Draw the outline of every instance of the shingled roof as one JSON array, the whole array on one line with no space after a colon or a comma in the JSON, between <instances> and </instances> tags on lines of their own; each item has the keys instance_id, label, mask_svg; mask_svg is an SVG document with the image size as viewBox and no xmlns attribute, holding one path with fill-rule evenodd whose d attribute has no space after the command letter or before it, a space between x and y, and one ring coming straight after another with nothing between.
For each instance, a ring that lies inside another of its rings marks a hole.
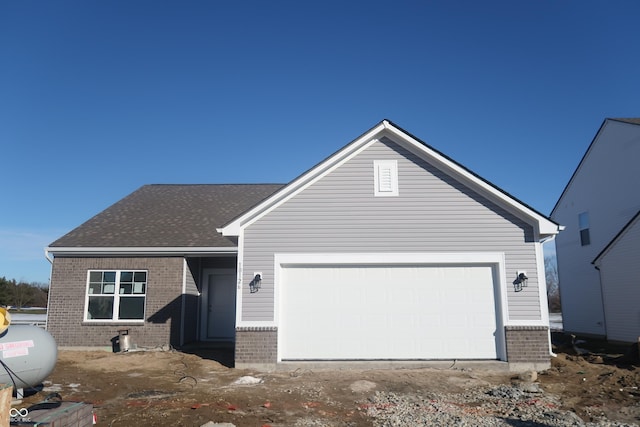
<instances>
[{"instance_id":1,"label":"shingled roof","mask_svg":"<svg viewBox=\"0 0 640 427\"><path fill-rule=\"evenodd\" d=\"M145 185L87 221L51 244L50 248L66 248L153 247L236 247L235 243L219 234L216 229L222 226L282 188L284 184L213 184L209 185Z\"/></svg>"},{"instance_id":2,"label":"shingled roof","mask_svg":"<svg viewBox=\"0 0 640 427\"><path fill-rule=\"evenodd\" d=\"M633 124L640 124L640 118L613 118L612 120Z\"/></svg>"}]
</instances>

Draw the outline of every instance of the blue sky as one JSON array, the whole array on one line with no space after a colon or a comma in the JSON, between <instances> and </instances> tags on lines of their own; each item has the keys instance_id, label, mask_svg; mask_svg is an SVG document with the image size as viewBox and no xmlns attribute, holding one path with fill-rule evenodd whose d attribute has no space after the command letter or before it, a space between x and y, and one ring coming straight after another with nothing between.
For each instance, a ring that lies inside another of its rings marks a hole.
<instances>
[{"instance_id":1,"label":"blue sky","mask_svg":"<svg viewBox=\"0 0 640 427\"><path fill-rule=\"evenodd\" d=\"M286 183L385 118L390 120L544 214L548 214L603 120L608 117L637 117L640 113L640 58L635 47L640 39L640 1L366 1L70 1L40 2L25 0L0 2L0 201L0 276L31 282L49 282L50 266L42 251L49 243L146 183Z\"/></svg>"}]
</instances>

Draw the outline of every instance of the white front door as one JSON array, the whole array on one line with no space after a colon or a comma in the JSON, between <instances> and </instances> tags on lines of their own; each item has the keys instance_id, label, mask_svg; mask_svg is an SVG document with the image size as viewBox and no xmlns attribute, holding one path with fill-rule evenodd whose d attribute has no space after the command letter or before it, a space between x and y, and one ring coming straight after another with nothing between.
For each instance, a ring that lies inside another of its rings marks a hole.
<instances>
[{"instance_id":1,"label":"white front door","mask_svg":"<svg viewBox=\"0 0 640 427\"><path fill-rule=\"evenodd\" d=\"M205 285L202 297L203 311L203 324L201 336L202 340L218 340L223 341L234 340L235 334L235 324L236 292L235 288L236 276L235 271L231 270L210 270L205 272Z\"/></svg>"}]
</instances>

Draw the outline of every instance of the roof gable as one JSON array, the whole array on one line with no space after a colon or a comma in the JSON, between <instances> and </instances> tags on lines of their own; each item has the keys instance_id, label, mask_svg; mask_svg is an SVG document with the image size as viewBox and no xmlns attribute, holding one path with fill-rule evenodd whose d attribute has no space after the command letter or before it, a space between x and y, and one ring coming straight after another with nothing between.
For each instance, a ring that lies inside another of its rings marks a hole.
<instances>
[{"instance_id":1,"label":"roof gable","mask_svg":"<svg viewBox=\"0 0 640 427\"><path fill-rule=\"evenodd\" d=\"M231 248L236 246L233 241L220 235L216 229L264 199L282 187L282 184L222 184L220 185L145 185L90 219L50 245L49 250L54 253L63 248L191 248L214 247Z\"/></svg>"},{"instance_id":2,"label":"roof gable","mask_svg":"<svg viewBox=\"0 0 640 427\"><path fill-rule=\"evenodd\" d=\"M382 138L388 138L420 156L444 172L478 192L532 225L540 237L550 236L559 233L558 225L546 217L440 152L387 120L383 121L311 169L304 173L285 187L255 207L224 226L219 231L226 236L237 236L242 228L248 226L309 186L357 155Z\"/></svg>"},{"instance_id":3,"label":"roof gable","mask_svg":"<svg viewBox=\"0 0 640 427\"><path fill-rule=\"evenodd\" d=\"M561 204L562 201L578 174L584 164L595 146L604 134L609 123L622 123L634 125L640 125L640 118L606 118L603 122L588 147L559 197L552 210L550 216L553 217L557 209Z\"/></svg>"},{"instance_id":4,"label":"roof gable","mask_svg":"<svg viewBox=\"0 0 640 427\"><path fill-rule=\"evenodd\" d=\"M595 258L591 263L597 266L602 260L609 252L625 235L631 228L637 225L640 221L640 211L638 211L631 219L616 235Z\"/></svg>"},{"instance_id":5,"label":"roof gable","mask_svg":"<svg viewBox=\"0 0 640 427\"><path fill-rule=\"evenodd\" d=\"M624 123L640 125L640 118L614 118L609 120L615 121L624 122Z\"/></svg>"}]
</instances>

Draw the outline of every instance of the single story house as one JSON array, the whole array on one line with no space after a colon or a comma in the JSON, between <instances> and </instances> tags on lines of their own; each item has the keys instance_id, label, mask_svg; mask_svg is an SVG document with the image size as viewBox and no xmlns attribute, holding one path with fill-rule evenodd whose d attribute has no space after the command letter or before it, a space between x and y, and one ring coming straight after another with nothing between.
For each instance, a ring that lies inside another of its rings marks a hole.
<instances>
[{"instance_id":1,"label":"single story house","mask_svg":"<svg viewBox=\"0 0 640 427\"><path fill-rule=\"evenodd\" d=\"M272 369L289 361L315 361L500 360L515 368L548 368L550 359L549 327L542 243L558 234L559 225L386 119L287 185L146 185L52 243L47 249L52 261L48 328L61 347L107 346L120 328L128 328L133 341L140 346L172 345L176 347L195 342L233 343L236 367Z\"/></svg>"}]
</instances>

